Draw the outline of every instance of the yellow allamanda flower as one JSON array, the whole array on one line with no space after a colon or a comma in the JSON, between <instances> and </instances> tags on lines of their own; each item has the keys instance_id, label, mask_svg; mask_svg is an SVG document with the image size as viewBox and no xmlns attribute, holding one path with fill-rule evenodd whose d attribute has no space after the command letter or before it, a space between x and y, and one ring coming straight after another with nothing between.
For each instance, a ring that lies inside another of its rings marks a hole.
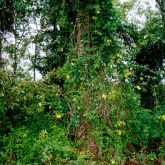
<instances>
[{"instance_id":1,"label":"yellow allamanda flower","mask_svg":"<svg viewBox=\"0 0 165 165\"><path fill-rule=\"evenodd\" d=\"M64 51L62 47L58 49L61 53L62 52Z\"/></svg>"},{"instance_id":2,"label":"yellow allamanda flower","mask_svg":"<svg viewBox=\"0 0 165 165\"><path fill-rule=\"evenodd\" d=\"M125 126L125 122L123 121L119 121L117 122L118 126Z\"/></svg>"},{"instance_id":3,"label":"yellow allamanda flower","mask_svg":"<svg viewBox=\"0 0 165 165\"><path fill-rule=\"evenodd\" d=\"M100 10L96 10L96 13L99 14L100 14Z\"/></svg>"},{"instance_id":4,"label":"yellow allamanda flower","mask_svg":"<svg viewBox=\"0 0 165 165\"><path fill-rule=\"evenodd\" d=\"M56 117L57 119L61 119L62 118L62 114L58 113L56 113Z\"/></svg>"},{"instance_id":5,"label":"yellow allamanda flower","mask_svg":"<svg viewBox=\"0 0 165 165\"><path fill-rule=\"evenodd\" d=\"M142 77L140 77L140 80L143 81L145 79Z\"/></svg>"},{"instance_id":6,"label":"yellow allamanda flower","mask_svg":"<svg viewBox=\"0 0 165 165\"><path fill-rule=\"evenodd\" d=\"M87 153L85 152L87 151L83 150L78 153L81 155L85 155Z\"/></svg>"},{"instance_id":7,"label":"yellow allamanda flower","mask_svg":"<svg viewBox=\"0 0 165 165\"><path fill-rule=\"evenodd\" d=\"M66 77L67 80L70 80L71 78L69 74L67 74Z\"/></svg>"},{"instance_id":8,"label":"yellow allamanda flower","mask_svg":"<svg viewBox=\"0 0 165 165\"><path fill-rule=\"evenodd\" d=\"M117 163L115 161L115 160L112 159L111 162L112 165Z\"/></svg>"},{"instance_id":9,"label":"yellow allamanda flower","mask_svg":"<svg viewBox=\"0 0 165 165\"><path fill-rule=\"evenodd\" d=\"M132 74L130 71L128 71L124 73L124 77L126 78Z\"/></svg>"},{"instance_id":10,"label":"yellow allamanda flower","mask_svg":"<svg viewBox=\"0 0 165 165\"><path fill-rule=\"evenodd\" d=\"M92 16L92 19L95 20L96 20L97 17L96 16Z\"/></svg>"},{"instance_id":11,"label":"yellow allamanda flower","mask_svg":"<svg viewBox=\"0 0 165 165\"><path fill-rule=\"evenodd\" d=\"M123 134L122 133L122 131L120 130L116 130L116 133L119 135Z\"/></svg>"},{"instance_id":12,"label":"yellow allamanda flower","mask_svg":"<svg viewBox=\"0 0 165 165\"><path fill-rule=\"evenodd\" d=\"M122 58L122 54L118 53L117 52L116 57L121 58Z\"/></svg>"},{"instance_id":13,"label":"yellow allamanda flower","mask_svg":"<svg viewBox=\"0 0 165 165\"><path fill-rule=\"evenodd\" d=\"M141 89L142 88L138 85L137 84L136 89L140 91Z\"/></svg>"},{"instance_id":14,"label":"yellow allamanda flower","mask_svg":"<svg viewBox=\"0 0 165 165\"><path fill-rule=\"evenodd\" d=\"M101 95L102 99L106 100L107 96L106 94L103 94Z\"/></svg>"},{"instance_id":15,"label":"yellow allamanda flower","mask_svg":"<svg viewBox=\"0 0 165 165\"><path fill-rule=\"evenodd\" d=\"M152 161L155 159L153 158L148 158Z\"/></svg>"},{"instance_id":16,"label":"yellow allamanda flower","mask_svg":"<svg viewBox=\"0 0 165 165\"><path fill-rule=\"evenodd\" d=\"M70 64L73 66L76 64L72 62Z\"/></svg>"},{"instance_id":17,"label":"yellow allamanda flower","mask_svg":"<svg viewBox=\"0 0 165 165\"><path fill-rule=\"evenodd\" d=\"M42 105L42 103L40 102L38 104L40 108Z\"/></svg>"},{"instance_id":18,"label":"yellow allamanda flower","mask_svg":"<svg viewBox=\"0 0 165 165\"><path fill-rule=\"evenodd\" d=\"M161 119L162 118L165 122L165 115L162 115Z\"/></svg>"},{"instance_id":19,"label":"yellow allamanda flower","mask_svg":"<svg viewBox=\"0 0 165 165\"><path fill-rule=\"evenodd\" d=\"M108 39L107 38L106 43L110 45L112 42L112 40Z\"/></svg>"}]
</instances>

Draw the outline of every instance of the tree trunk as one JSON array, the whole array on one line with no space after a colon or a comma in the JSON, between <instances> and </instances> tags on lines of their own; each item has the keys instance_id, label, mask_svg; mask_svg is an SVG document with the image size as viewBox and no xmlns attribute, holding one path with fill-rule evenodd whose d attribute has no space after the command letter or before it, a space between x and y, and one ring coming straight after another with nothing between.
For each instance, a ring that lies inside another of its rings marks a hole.
<instances>
[{"instance_id":1,"label":"tree trunk","mask_svg":"<svg viewBox=\"0 0 165 165\"><path fill-rule=\"evenodd\" d=\"M165 12L162 12L162 17L164 28L165 30Z\"/></svg>"},{"instance_id":2,"label":"tree trunk","mask_svg":"<svg viewBox=\"0 0 165 165\"><path fill-rule=\"evenodd\" d=\"M35 53L33 63L33 79L35 82L36 78L36 64L37 58L39 51L38 50L38 46L36 42L35 44Z\"/></svg>"},{"instance_id":3,"label":"tree trunk","mask_svg":"<svg viewBox=\"0 0 165 165\"><path fill-rule=\"evenodd\" d=\"M14 19L13 27L12 31L14 35L14 45L13 60L13 72L15 76L17 73L18 62L18 58L17 45L18 47L17 43L18 39L17 41L18 37L17 30L17 23L16 25L17 21L17 19L15 16Z\"/></svg>"},{"instance_id":4,"label":"tree trunk","mask_svg":"<svg viewBox=\"0 0 165 165\"><path fill-rule=\"evenodd\" d=\"M162 19L164 27L165 29L165 0L156 0L156 1L158 5L162 15Z\"/></svg>"},{"instance_id":5,"label":"tree trunk","mask_svg":"<svg viewBox=\"0 0 165 165\"><path fill-rule=\"evenodd\" d=\"M15 41L14 46L15 46L14 50L14 54L13 61L14 59L13 64L13 71L15 76L17 72L18 63L17 50L17 36L15 33Z\"/></svg>"},{"instance_id":6,"label":"tree trunk","mask_svg":"<svg viewBox=\"0 0 165 165\"><path fill-rule=\"evenodd\" d=\"M76 30L76 39L78 51L78 54L81 55L83 54L85 48L89 48L90 46L90 25L89 27L90 23L90 17L89 12L85 11L79 11L77 15Z\"/></svg>"},{"instance_id":7,"label":"tree trunk","mask_svg":"<svg viewBox=\"0 0 165 165\"><path fill-rule=\"evenodd\" d=\"M1 31L0 33L0 68L4 67L3 66L2 51L2 41L3 37Z\"/></svg>"},{"instance_id":8,"label":"tree trunk","mask_svg":"<svg viewBox=\"0 0 165 165\"><path fill-rule=\"evenodd\" d=\"M80 21L81 16L81 12L79 12L77 16L76 29L76 37L77 47L78 55L82 55L83 53L83 52L82 48L83 50L82 46L83 48L82 43L82 37L81 39L82 35L81 32L82 34L81 29L81 19Z\"/></svg>"}]
</instances>

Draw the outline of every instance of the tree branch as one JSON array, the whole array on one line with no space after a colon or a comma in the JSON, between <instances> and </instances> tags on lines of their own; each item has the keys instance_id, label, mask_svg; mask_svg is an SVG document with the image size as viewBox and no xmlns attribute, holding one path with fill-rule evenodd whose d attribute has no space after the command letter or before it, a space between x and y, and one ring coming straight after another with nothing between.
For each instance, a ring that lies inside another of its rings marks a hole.
<instances>
[{"instance_id":1,"label":"tree branch","mask_svg":"<svg viewBox=\"0 0 165 165\"><path fill-rule=\"evenodd\" d=\"M158 4L161 11L161 12L165 12L164 5L164 4L163 0L156 0L157 4Z\"/></svg>"}]
</instances>

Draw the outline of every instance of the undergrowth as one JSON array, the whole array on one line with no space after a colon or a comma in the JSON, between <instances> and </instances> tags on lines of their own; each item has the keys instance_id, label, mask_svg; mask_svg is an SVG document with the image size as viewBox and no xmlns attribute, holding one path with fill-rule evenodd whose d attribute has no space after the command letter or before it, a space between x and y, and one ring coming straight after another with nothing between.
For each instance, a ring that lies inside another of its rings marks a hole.
<instances>
[{"instance_id":1,"label":"undergrowth","mask_svg":"<svg viewBox=\"0 0 165 165\"><path fill-rule=\"evenodd\" d=\"M63 89L55 85L47 84L43 81L35 82L28 80L18 80L9 73L1 72L0 91L0 131L1 137L0 142L1 146L0 153L0 164L85 164L164 164L165 144L164 139L165 135L164 128L165 124L164 103L160 102L154 109L143 109L140 103L140 96L134 87L122 82L112 83L103 79L103 74L87 83L80 84L79 87L71 87L67 84L70 80L66 79L66 87Z\"/></svg>"}]
</instances>

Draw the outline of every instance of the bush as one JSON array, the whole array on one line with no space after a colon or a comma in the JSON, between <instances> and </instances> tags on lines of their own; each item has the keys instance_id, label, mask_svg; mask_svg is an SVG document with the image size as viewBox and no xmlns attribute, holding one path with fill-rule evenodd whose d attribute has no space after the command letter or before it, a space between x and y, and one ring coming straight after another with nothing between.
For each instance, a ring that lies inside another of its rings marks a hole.
<instances>
[{"instance_id":1,"label":"bush","mask_svg":"<svg viewBox=\"0 0 165 165\"><path fill-rule=\"evenodd\" d=\"M84 164L101 163L118 164L131 163L135 161L139 163L148 164L155 162L163 162L165 150L164 149L164 128L165 124L164 107L164 102L159 99L157 106L153 109L146 109L141 107L140 98L137 87L128 82L118 81L114 83L106 79L103 73L94 78L90 77L84 81L79 79L79 86L72 86L77 79L66 77L63 88L41 81L34 82L27 80L19 80L6 73L1 73L1 80L0 109L1 116L0 120L1 128L1 137L0 142L1 146L0 157L0 162L3 164L7 163L10 164L51 164ZM157 88L155 97L160 98L157 96L159 92Z\"/></svg>"}]
</instances>

